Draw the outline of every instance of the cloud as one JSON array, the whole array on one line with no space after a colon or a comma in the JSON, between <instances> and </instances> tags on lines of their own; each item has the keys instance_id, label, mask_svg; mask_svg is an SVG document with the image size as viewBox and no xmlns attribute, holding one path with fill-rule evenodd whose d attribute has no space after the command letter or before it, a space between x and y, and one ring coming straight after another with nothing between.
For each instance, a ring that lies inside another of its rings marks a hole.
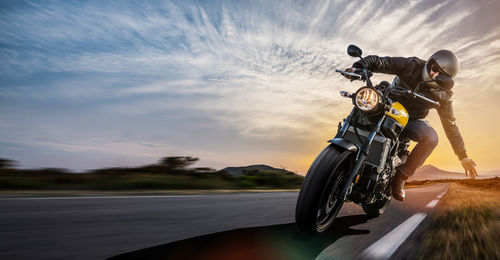
<instances>
[{"instance_id":1,"label":"cloud","mask_svg":"<svg viewBox=\"0 0 500 260\"><path fill-rule=\"evenodd\" d=\"M210 2L188 1L157 1L137 3L119 1L51 2L5 3L0 9L0 59L0 109L11 116L0 118L0 127L7 139L18 138L27 144L33 140L16 135L23 119L38 117L34 129L45 129L43 135L58 140L50 143L36 143L68 150L73 146L69 132L87 132L75 146L85 148L87 143L103 152L118 153L126 147L102 144L94 140L110 138L117 129L134 129L147 135L148 127L134 127L133 119L172 135L179 150L188 138L181 133L198 126L196 121L179 123L172 118L192 117L197 114L212 125L211 131L229 131L232 137L276 143L285 141L296 144L333 131L338 120L348 113L350 101L341 99L337 93L342 89L354 91L360 84L348 82L335 73L333 69L348 67L356 60L345 54L346 45L354 43L363 48L365 53L394 56L418 56L424 59L435 51L444 48L456 51L462 61L462 70L457 79L456 103L470 105L475 101L464 97L461 87L481 82L477 99L490 88L497 88L499 44L498 16L492 11L499 6L498 1L445 1L437 4L433 1L329 1L307 2L291 1L230 1ZM125 149L133 151L154 147L140 144L156 144L151 140L144 140L134 135ZM204 141L207 148L224 142L224 137ZM24 130L24 135L34 138L42 135L33 130ZM479 30L464 30L472 24L482 24ZM376 75L375 80L391 80L392 76ZM165 122L158 126L158 115L164 115ZM106 122L116 122L114 127L106 128ZM78 122L94 122L90 127ZM170 140L157 144L167 145ZM65 131L57 131L62 125Z\"/></svg>"}]
</instances>

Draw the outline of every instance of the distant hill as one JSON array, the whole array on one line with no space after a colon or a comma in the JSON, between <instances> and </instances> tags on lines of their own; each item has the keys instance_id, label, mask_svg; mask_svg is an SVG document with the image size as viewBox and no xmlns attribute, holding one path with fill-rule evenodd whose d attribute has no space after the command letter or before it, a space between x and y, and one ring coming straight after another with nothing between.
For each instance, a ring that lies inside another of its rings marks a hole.
<instances>
[{"instance_id":1,"label":"distant hill","mask_svg":"<svg viewBox=\"0 0 500 260\"><path fill-rule=\"evenodd\" d=\"M425 180L446 179L466 179L465 172L458 172L446 171L438 168L432 165L425 165L420 168L416 170L414 175L408 179L409 181L418 180ZM500 175L500 171L490 171L486 172L478 172L478 179L488 178L492 178Z\"/></svg>"},{"instance_id":2,"label":"distant hill","mask_svg":"<svg viewBox=\"0 0 500 260\"><path fill-rule=\"evenodd\" d=\"M284 169L275 168L267 165L261 164L257 165L253 165L238 167L227 167L223 169L219 170L222 172L224 171L234 176L239 176L246 172L255 171L266 171L281 172L285 174L296 174L294 173Z\"/></svg>"}]
</instances>

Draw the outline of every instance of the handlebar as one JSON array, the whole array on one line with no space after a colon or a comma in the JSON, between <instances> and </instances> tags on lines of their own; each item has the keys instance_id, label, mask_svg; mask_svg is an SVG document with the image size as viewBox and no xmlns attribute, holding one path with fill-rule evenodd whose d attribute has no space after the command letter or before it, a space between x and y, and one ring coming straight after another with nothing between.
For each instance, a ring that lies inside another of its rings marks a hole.
<instances>
[{"instance_id":1,"label":"handlebar","mask_svg":"<svg viewBox=\"0 0 500 260\"><path fill-rule=\"evenodd\" d=\"M350 72L336 69L335 71L352 80L361 80L369 82L368 84L371 85L370 77L374 74L373 73L367 70L359 69L355 71L357 72Z\"/></svg>"},{"instance_id":2,"label":"handlebar","mask_svg":"<svg viewBox=\"0 0 500 260\"><path fill-rule=\"evenodd\" d=\"M405 89L403 90L394 88L390 91L399 92L405 94L407 94L415 98L419 98L420 99L437 107L440 107L440 103L431 99L428 98L422 95L417 93L410 90Z\"/></svg>"},{"instance_id":3,"label":"handlebar","mask_svg":"<svg viewBox=\"0 0 500 260\"><path fill-rule=\"evenodd\" d=\"M415 98L418 98L422 100L439 108L440 107L440 103L431 99L428 98L413 91L406 89L402 89L392 88L391 91L398 92L409 95ZM364 76L357 73L340 70L336 69L335 71L343 75L343 76L347 76L351 77L354 81L354 79L361 80L365 80ZM369 77L371 76L371 72L367 71L364 72L368 74L368 78ZM371 86L371 83L368 85Z\"/></svg>"},{"instance_id":4,"label":"handlebar","mask_svg":"<svg viewBox=\"0 0 500 260\"><path fill-rule=\"evenodd\" d=\"M413 93L414 96L420 98L420 99L425 101L436 106L436 107L440 107L440 103L431 99L428 98L417 93Z\"/></svg>"},{"instance_id":5,"label":"handlebar","mask_svg":"<svg viewBox=\"0 0 500 260\"><path fill-rule=\"evenodd\" d=\"M356 73L350 72L345 71L336 69L335 71L342 74L342 75L347 76L345 75L352 77L353 77L357 79L362 79L363 77L363 76Z\"/></svg>"}]
</instances>

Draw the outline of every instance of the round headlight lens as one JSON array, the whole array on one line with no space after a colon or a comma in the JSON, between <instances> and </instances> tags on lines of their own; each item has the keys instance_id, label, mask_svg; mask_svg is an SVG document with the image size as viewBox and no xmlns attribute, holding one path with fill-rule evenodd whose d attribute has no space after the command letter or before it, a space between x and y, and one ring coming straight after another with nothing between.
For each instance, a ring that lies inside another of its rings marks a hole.
<instances>
[{"instance_id":1,"label":"round headlight lens","mask_svg":"<svg viewBox=\"0 0 500 260\"><path fill-rule=\"evenodd\" d=\"M376 90L375 90L371 88L361 88L357 93L355 99L355 103L358 108L364 111L371 111L376 108L379 103L380 98L379 95Z\"/></svg>"}]
</instances>

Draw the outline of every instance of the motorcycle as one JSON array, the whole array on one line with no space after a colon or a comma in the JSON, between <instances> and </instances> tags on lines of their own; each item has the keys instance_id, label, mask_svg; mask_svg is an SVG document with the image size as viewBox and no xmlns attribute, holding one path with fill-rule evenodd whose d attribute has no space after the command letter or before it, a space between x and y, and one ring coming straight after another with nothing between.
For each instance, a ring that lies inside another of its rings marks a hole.
<instances>
[{"instance_id":1,"label":"motorcycle","mask_svg":"<svg viewBox=\"0 0 500 260\"><path fill-rule=\"evenodd\" d=\"M428 82L435 82L444 88L449 88L453 81L449 78L440 75L429 81L421 81L414 90L399 87L386 81L373 85L370 78L373 74L367 69L367 65L362 56L362 50L354 45L349 45L347 51L348 55L361 59L364 67L353 72L342 70L335 71L353 80L359 80L367 83L354 93L340 91L341 96L352 100L354 107L349 115L339 123L337 133L334 138L327 142L331 143L319 154L310 167L301 188L296 207L295 220L301 232L312 234L321 233L328 229L331 225L345 202L353 202L360 205L366 214L370 217L376 217L384 213L391 200L392 194L390 182L395 174L397 167L405 162L409 153L408 148L411 141L402 133L409 119L409 115L403 105L397 101L403 98L427 102L433 106L439 107L439 103L418 93L419 86Z\"/></svg>"}]
</instances>

